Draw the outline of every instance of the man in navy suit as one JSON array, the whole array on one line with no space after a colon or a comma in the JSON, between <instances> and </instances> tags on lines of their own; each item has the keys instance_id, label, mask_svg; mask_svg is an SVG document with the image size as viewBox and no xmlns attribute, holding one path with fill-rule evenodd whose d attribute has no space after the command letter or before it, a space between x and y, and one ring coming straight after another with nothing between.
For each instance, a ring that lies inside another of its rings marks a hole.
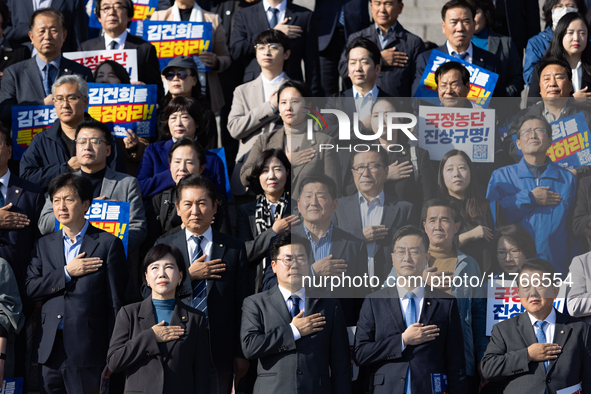
<instances>
[{"instance_id":1,"label":"man in navy suit","mask_svg":"<svg viewBox=\"0 0 591 394\"><path fill-rule=\"evenodd\" d=\"M34 301L41 301L43 305L39 325L38 361L40 365L40 385L42 393L62 393L77 394L96 393L99 389L102 371L105 366L109 340L114 324L116 314L124 302L128 275L126 259L122 240L91 225L84 217L91 203L93 189L90 180L79 175L68 173L57 176L50 184L49 193L55 215L62 225L63 229L39 239L34 250L26 281L27 294Z\"/></svg>"},{"instance_id":2,"label":"man in navy suit","mask_svg":"<svg viewBox=\"0 0 591 394\"><path fill-rule=\"evenodd\" d=\"M474 16L476 11L471 5L464 0L450 0L442 7L442 30L447 39L446 43L436 49L439 51L486 69L496 73L500 73L500 61L497 56L472 44L471 41L475 28ZM425 51L417 59L416 70L412 90L412 94L414 95L419 84L427 63L432 51ZM506 96L502 75L500 75L493 96Z\"/></svg>"},{"instance_id":3,"label":"man in navy suit","mask_svg":"<svg viewBox=\"0 0 591 394\"><path fill-rule=\"evenodd\" d=\"M424 287L421 275L431 256L428 252L429 242L427 235L416 227L410 225L400 228L394 235L392 260L397 276L390 276L386 282L385 288L369 296L364 302L357 325L355 340L354 357L358 365L369 365L374 394L391 393L423 394L433 392L431 382L433 374L446 374L449 393L467 393L461 322L456 299L439 290Z\"/></svg>"},{"instance_id":4,"label":"man in navy suit","mask_svg":"<svg viewBox=\"0 0 591 394\"><path fill-rule=\"evenodd\" d=\"M68 33L64 16L58 11L52 8L46 8L35 11L31 17L29 36L37 52L35 56L25 61L12 65L4 70L0 92L0 120L6 125L11 124L11 109L13 105L53 105L53 97L51 93L52 84L61 76L66 75L78 74L87 81L93 82L92 73L90 69L62 56L61 51Z\"/></svg>"},{"instance_id":5,"label":"man in navy suit","mask_svg":"<svg viewBox=\"0 0 591 394\"><path fill-rule=\"evenodd\" d=\"M234 62L243 62L244 72L243 83L249 82L257 78L261 71L255 56L254 41L261 32L270 28L280 30L291 39L291 55L285 69L286 73L293 80L304 81L311 89L314 95L319 97L324 94L321 86L318 47L318 39L316 25L312 12L306 8L294 4L285 0L264 0L260 3L236 12L231 38L230 53ZM303 59L305 67L305 81L301 65Z\"/></svg>"},{"instance_id":6,"label":"man in navy suit","mask_svg":"<svg viewBox=\"0 0 591 394\"><path fill-rule=\"evenodd\" d=\"M131 0L100 0L96 2L96 13L105 35L80 43L79 51L101 50L110 49L114 50L129 49L137 49L138 80L145 83L157 85L159 100L164 96L164 90L160 72L160 68L155 47L150 43L137 36L130 34L126 30L129 26L133 17L134 11L134 7Z\"/></svg>"},{"instance_id":7,"label":"man in navy suit","mask_svg":"<svg viewBox=\"0 0 591 394\"><path fill-rule=\"evenodd\" d=\"M215 187L210 180L199 175L189 175L181 179L176 186L176 208L185 228L159 240L156 244L163 243L178 247L184 256L187 269L182 285L184 292L180 296L183 300L206 314L210 339L211 355L215 369L212 373L217 375L217 382L220 394L229 394L232 388L233 376L237 383L248 369L248 361L243 357L240 340L241 305L251 286L248 282L248 262L244 243L232 237L213 230L211 224L217 210L216 193ZM151 294L144 289L144 296Z\"/></svg>"}]
</instances>

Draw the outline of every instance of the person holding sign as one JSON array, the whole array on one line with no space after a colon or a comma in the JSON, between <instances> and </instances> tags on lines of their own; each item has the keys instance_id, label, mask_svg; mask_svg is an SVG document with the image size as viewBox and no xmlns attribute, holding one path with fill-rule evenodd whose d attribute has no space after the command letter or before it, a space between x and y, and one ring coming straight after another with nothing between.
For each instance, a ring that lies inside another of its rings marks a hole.
<instances>
[{"instance_id":1,"label":"person holding sign","mask_svg":"<svg viewBox=\"0 0 591 394\"><path fill-rule=\"evenodd\" d=\"M498 381L504 385L503 394L543 393L554 394L591 393L591 326L576 318L562 314L553 307L553 303L558 294L558 288L553 281L556 277L556 272L550 263L542 259L528 259L520 269L517 279L518 293L522 305L526 311L520 315L498 323L493 326L491 339L482 361L482 371L485 379Z\"/></svg>"},{"instance_id":2,"label":"person holding sign","mask_svg":"<svg viewBox=\"0 0 591 394\"><path fill-rule=\"evenodd\" d=\"M432 386L433 375L446 375L448 393L467 393L464 348L462 338L462 324L456 299L435 288L431 288L423 284L421 275L431 256L428 252L429 240L426 234L415 226L409 225L401 228L394 234L391 258L396 277L391 276L383 289L366 298L361 309L355 337L354 360L360 365L366 365L370 368L374 394L405 393L423 394L436 392Z\"/></svg>"},{"instance_id":3,"label":"person holding sign","mask_svg":"<svg viewBox=\"0 0 591 394\"><path fill-rule=\"evenodd\" d=\"M563 274L567 274L569 261L572 257L572 239L569 239L570 227L568 218L573 209L576 195L577 179L572 173L556 165L546 154L552 143L552 130L545 118L527 114L516 121L518 128L516 145L523 153L523 157L519 163L503 167L494 171L488 185L487 198L492 203L499 203L507 220L511 223L516 223L524 226L535 240L538 256L551 262L557 272Z\"/></svg>"}]
</instances>

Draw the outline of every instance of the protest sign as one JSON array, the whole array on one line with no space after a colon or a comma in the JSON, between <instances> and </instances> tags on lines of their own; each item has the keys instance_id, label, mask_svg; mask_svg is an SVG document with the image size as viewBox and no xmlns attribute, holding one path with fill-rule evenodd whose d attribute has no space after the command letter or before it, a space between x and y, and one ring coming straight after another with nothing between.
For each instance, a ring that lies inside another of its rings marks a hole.
<instances>
[{"instance_id":1,"label":"protest sign","mask_svg":"<svg viewBox=\"0 0 591 394\"><path fill-rule=\"evenodd\" d=\"M103 230L121 239L124 245L126 256L128 251L129 214L130 208L130 203L117 201L103 200L92 200L90 208L85 217L93 226ZM55 231L59 231L62 227L59 221L55 218Z\"/></svg>"},{"instance_id":2,"label":"protest sign","mask_svg":"<svg viewBox=\"0 0 591 394\"><path fill-rule=\"evenodd\" d=\"M171 59L177 56L193 56L200 72L208 72L211 70L204 63L199 60L199 55L203 52L212 52L213 43L212 38L213 31L211 22L183 22L161 21L145 21L144 26L143 39L152 43L156 49L160 65L160 70L164 69Z\"/></svg>"},{"instance_id":3,"label":"protest sign","mask_svg":"<svg viewBox=\"0 0 591 394\"><path fill-rule=\"evenodd\" d=\"M440 65L450 61L458 62L465 66L470 73L470 90L467 97L470 101L483 108L488 108L498 79L498 74L492 72L476 65L454 57L437 50L432 50L424 71L416 91L413 97L420 97L426 101L436 104L440 103L438 97L437 86L435 82L435 72Z\"/></svg>"},{"instance_id":4,"label":"protest sign","mask_svg":"<svg viewBox=\"0 0 591 394\"><path fill-rule=\"evenodd\" d=\"M134 7L134 13L131 24L128 30L129 30L130 34L142 36L143 26L144 21L158 8L159 0L132 0ZM92 6L92 11L89 20L89 27L99 29L103 29L96 15L96 2L93 1Z\"/></svg>"},{"instance_id":5,"label":"protest sign","mask_svg":"<svg viewBox=\"0 0 591 394\"><path fill-rule=\"evenodd\" d=\"M50 127L57 118L54 105L39 105L37 106L12 106L12 133L14 142L12 155L14 160L20 160L25 150L27 149L35 135Z\"/></svg>"},{"instance_id":6,"label":"protest sign","mask_svg":"<svg viewBox=\"0 0 591 394\"><path fill-rule=\"evenodd\" d=\"M124 49L122 50L97 50L73 52L66 52L62 54L65 58L72 60L84 66L89 68L94 72L100 64L107 60L112 60L122 65L127 71L130 76L130 81L138 81L137 49Z\"/></svg>"},{"instance_id":7,"label":"protest sign","mask_svg":"<svg viewBox=\"0 0 591 394\"><path fill-rule=\"evenodd\" d=\"M517 283L510 280L495 280L494 282L487 285L487 305L486 328L486 335L491 336L492 327L499 322L516 316L526 311L519 300ZM564 311L566 299L565 300L567 283L563 283L559 290L558 296L554 301L554 307L560 312Z\"/></svg>"},{"instance_id":8,"label":"protest sign","mask_svg":"<svg viewBox=\"0 0 591 394\"><path fill-rule=\"evenodd\" d=\"M457 149L463 151L470 157L473 162L481 162L494 163L494 156L495 110L489 109L455 108L419 106L419 131L418 135L420 147L428 151L432 160L441 160L450 149Z\"/></svg>"},{"instance_id":9,"label":"protest sign","mask_svg":"<svg viewBox=\"0 0 591 394\"><path fill-rule=\"evenodd\" d=\"M24 378L20 377L14 378L8 378L8 377L3 379L3 384L0 390L0 394L22 394L24 385Z\"/></svg>"},{"instance_id":10,"label":"protest sign","mask_svg":"<svg viewBox=\"0 0 591 394\"><path fill-rule=\"evenodd\" d=\"M87 112L95 119L104 123L111 129L114 136L122 138L127 136L126 130L130 129L136 133L138 137L150 137L156 135L157 119L156 115L157 93L156 85L99 84L94 83L89 83L89 105Z\"/></svg>"},{"instance_id":11,"label":"protest sign","mask_svg":"<svg viewBox=\"0 0 591 394\"><path fill-rule=\"evenodd\" d=\"M584 114L580 112L574 115L560 119L551 123L552 131L552 146L548 149L547 154L553 162L562 167L568 169L575 169L587 164L591 163L591 149L589 145L589 138L590 130L585 118Z\"/></svg>"}]
</instances>

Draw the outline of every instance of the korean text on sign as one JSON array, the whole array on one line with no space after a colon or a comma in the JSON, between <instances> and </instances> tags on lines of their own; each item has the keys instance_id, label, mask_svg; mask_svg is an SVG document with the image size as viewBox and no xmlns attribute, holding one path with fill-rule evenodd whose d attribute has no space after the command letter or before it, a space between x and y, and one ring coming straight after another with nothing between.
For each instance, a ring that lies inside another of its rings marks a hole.
<instances>
[{"instance_id":1,"label":"korean text on sign","mask_svg":"<svg viewBox=\"0 0 591 394\"><path fill-rule=\"evenodd\" d=\"M54 105L42 105L38 106L12 106L12 117L13 121L12 134L15 138L15 142L13 146L13 160L20 160L24 152L32 142L33 137L51 126L57 118Z\"/></svg>"},{"instance_id":2,"label":"korean text on sign","mask_svg":"<svg viewBox=\"0 0 591 394\"><path fill-rule=\"evenodd\" d=\"M564 168L570 169L574 169L591 163L591 149L589 140L590 134L590 130L583 113L576 114L551 123L552 131L552 146L548 149L547 154L553 162Z\"/></svg>"},{"instance_id":3,"label":"korean text on sign","mask_svg":"<svg viewBox=\"0 0 591 394\"><path fill-rule=\"evenodd\" d=\"M441 64L451 61L459 62L465 66L470 73L470 90L467 97L471 101L483 108L488 108L494 90L498 79L498 74L492 72L478 66L436 50L432 50L420 82L414 97L420 97L435 104L439 104L437 89L437 85L435 81L435 72Z\"/></svg>"},{"instance_id":4,"label":"korean text on sign","mask_svg":"<svg viewBox=\"0 0 591 394\"><path fill-rule=\"evenodd\" d=\"M156 49L160 64L161 71L174 57L182 55L194 57L198 67L198 71L211 71L199 59L199 55L203 52L212 52L212 22L181 22L159 21L144 21L143 38L153 44Z\"/></svg>"},{"instance_id":5,"label":"korean text on sign","mask_svg":"<svg viewBox=\"0 0 591 394\"><path fill-rule=\"evenodd\" d=\"M130 76L130 81L138 81L137 49L125 49L121 50L97 50L91 51L69 52L63 53L63 56L80 64L89 68L93 71L102 63L107 60L112 60L122 65L127 71Z\"/></svg>"},{"instance_id":6,"label":"korean text on sign","mask_svg":"<svg viewBox=\"0 0 591 394\"><path fill-rule=\"evenodd\" d=\"M494 162L495 118L495 110L489 109L453 108L419 106L419 146L429 151L432 160L441 160L444 154L453 149L463 150L474 162Z\"/></svg>"}]
</instances>

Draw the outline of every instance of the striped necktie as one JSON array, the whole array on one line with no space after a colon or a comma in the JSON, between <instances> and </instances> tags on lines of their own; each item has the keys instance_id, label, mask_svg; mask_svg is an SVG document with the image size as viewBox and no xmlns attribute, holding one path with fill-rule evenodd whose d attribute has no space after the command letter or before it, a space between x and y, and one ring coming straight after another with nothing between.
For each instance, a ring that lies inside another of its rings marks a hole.
<instances>
[{"instance_id":1,"label":"striped necktie","mask_svg":"<svg viewBox=\"0 0 591 394\"><path fill-rule=\"evenodd\" d=\"M207 282L204 278L203 280L196 280L191 282L192 286L192 293L191 306L196 309L205 313L206 317L208 316L207 307L207 296L206 292L207 286ZM192 236L191 239L195 242L196 246L193 255L191 259L191 263L192 263L203 255L203 251L201 245L202 240L204 239L204 235L198 236Z\"/></svg>"}]
</instances>

